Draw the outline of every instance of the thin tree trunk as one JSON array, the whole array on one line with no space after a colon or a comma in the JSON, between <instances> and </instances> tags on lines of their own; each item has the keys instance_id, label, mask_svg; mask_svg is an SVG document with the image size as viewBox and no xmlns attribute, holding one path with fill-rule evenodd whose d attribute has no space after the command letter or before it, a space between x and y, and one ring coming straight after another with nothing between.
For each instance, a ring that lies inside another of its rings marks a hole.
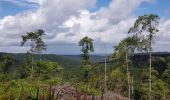
<instances>
[{"instance_id":1,"label":"thin tree trunk","mask_svg":"<svg viewBox=\"0 0 170 100\"><path fill-rule=\"evenodd\" d=\"M31 53L31 68L32 66L31 71L31 78L33 81L33 69L34 71L33 62L33 51L34 43L32 39L31 42L31 48L30 53L31 51L30 55Z\"/></svg>"},{"instance_id":2,"label":"thin tree trunk","mask_svg":"<svg viewBox=\"0 0 170 100\"><path fill-rule=\"evenodd\" d=\"M59 93L58 91L56 98L56 100L59 100ZM77 100L79 100L78 98Z\"/></svg>"},{"instance_id":3,"label":"thin tree trunk","mask_svg":"<svg viewBox=\"0 0 170 100\"><path fill-rule=\"evenodd\" d=\"M31 79L33 80L34 67L33 64L33 55L32 53L32 57L31 66Z\"/></svg>"},{"instance_id":4,"label":"thin tree trunk","mask_svg":"<svg viewBox=\"0 0 170 100\"><path fill-rule=\"evenodd\" d=\"M106 94L107 88L107 75L106 74L107 70L107 66L106 62L107 64L107 59L105 55L105 81L104 86L105 84L105 90L104 90Z\"/></svg>"},{"instance_id":5,"label":"thin tree trunk","mask_svg":"<svg viewBox=\"0 0 170 100\"><path fill-rule=\"evenodd\" d=\"M102 94L100 100L104 100L104 91L102 89Z\"/></svg>"},{"instance_id":6,"label":"thin tree trunk","mask_svg":"<svg viewBox=\"0 0 170 100\"><path fill-rule=\"evenodd\" d=\"M90 100L94 100L95 98L94 94L93 96L92 94L92 99Z\"/></svg>"},{"instance_id":7,"label":"thin tree trunk","mask_svg":"<svg viewBox=\"0 0 170 100\"><path fill-rule=\"evenodd\" d=\"M38 86L36 96L36 100L39 100L39 88Z\"/></svg>"},{"instance_id":8,"label":"thin tree trunk","mask_svg":"<svg viewBox=\"0 0 170 100\"><path fill-rule=\"evenodd\" d=\"M149 66L150 64L149 69L149 100L153 99L152 98L151 91L152 93L152 87L151 89L152 85L152 81L151 83L152 79L151 73L152 69L152 61L151 56L152 58L151 51L151 39L149 40L150 44L149 57Z\"/></svg>"},{"instance_id":9,"label":"thin tree trunk","mask_svg":"<svg viewBox=\"0 0 170 100\"><path fill-rule=\"evenodd\" d=\"M134 98L134 77L132 72L131 77L131 100L135 99ZM131 63L131 67L133 65L132 60L131 58L131 62L130 60Z\"/></svg>"},{"instance_id":10,"label":"thin tree trunk","mask_svg":"<svg viewBox=\"0 0 170 100\"><path fill-rule=\"evenodd\" d=\"M31 65L31 79L33 79L33 65Z\"/></svg>"},{"instance_id":11,"label":"thin tree trunk","mask_svg":"<svg viewBox=\"0 0 170 100\"><path fill-rule=\"evenodd\" d=\"M128 85L128 100L132 99L131 98L131 94L130 83L130 78L129 71L128 60L128 56L126 52L126 60L127 72Z\"/></svg>"},{"instance_id":12,"label":"thin tree trunk","mask_svg":"<svg viewBox=\"0 0 170 100\"><path fill-rule=\"evenodd\" d=\"M13 97L13 93L11 91L10 96L10 100L14 99L13 98L12 95Z\"/></svg>"},{"instance_id":13,"label":"thin tree trunk","mask_svg":"<svg viewBox=\"0 0 170 100\"><path fill-rule=\"evenodd\" d=\"M164 87L164 92L163 99L166 100L165 89L165 85Z\"/></svg>"},{"instance_id":14,"label":"thin tree trunk","mask_svg":"<svg viewBox=\"0 0 170 100\"><path fill-rule=\"evenodd\" d=\"M40 51L39 53L40 61L42 61L42 55Z\"/></svg>"},{"instance_id":15,"label":"thin tree trunk","mask_svg":"<svg viewBox=\"0 0 170 100\"><path fill-rule=\"evenodd\" d=\"M131 96L132 100L133 100L134 93L133 80L133 74L131 77L132 84L131 85L132 97Z\"/></svg>"}]
</instances>

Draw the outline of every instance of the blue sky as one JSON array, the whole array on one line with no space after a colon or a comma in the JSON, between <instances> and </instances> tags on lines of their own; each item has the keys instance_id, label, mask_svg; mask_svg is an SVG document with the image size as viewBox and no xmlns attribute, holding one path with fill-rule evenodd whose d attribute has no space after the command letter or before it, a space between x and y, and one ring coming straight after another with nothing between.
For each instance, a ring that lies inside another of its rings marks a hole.
<instances>
[{"instance_id":1,"label":"blue sky","mask_svg":"<svg viewBox=\"0 0 170 100\"><path fill-rule=\"evenodd\" d=\"M157 14L161 17L170 18L170 0L158 0L153 3L147 3L145 2L143 3L136 9L135 14L136 16L140 16L141 15L153 13L153 14Z\"/></svg>"},{"instance_id":2,"label":"blue sky","mask_svg":"<svg viewBox=\"0 0 170 100\"><path fill-rule=\"evenodd\" d=\"M8 15L15 15L15 14L29 10L37 9L35 7L31 6L19 6L12 2L6 1L0 1L0 7L1 9L0 14L0 18L2 18ZM107 7L111 1L112 0L97 0L96 6L97 4L97 6L91 9L88 9L92 12L99 10L101 7Z\"/></svg>"},{"instance_id":3,"label":"blue sky","mask_svg":"<svg viewBox=\"0 0 170 100\"><path fill-rule=\"evenodd\" d=\"M140 5L134 12L134 15L136 16L145 15L143 14L148 14L152 13L157 14L162 17L169 18L170 18L170 0L156 0L156 2L152 3L145 2ZM22 5L24 6L18 5L17 4L7 1L2 1L4 0L0 1L0 18L2 18L8 15L15 15L15 14L30 10L32 10L37 9L35 8L37 7L31 5L35 5L36 4L29 5L31 6L26 5L28 6ZM107 7L111 1L112 0L97 0L96 6L90 9L91 12L94 12L98 10L102 7ZM19 1L21 1L19 0L17 0ZM21 0L22 1L24 0Z\"/></svg>"},{"instance_id":4,"label":"blue sky","mask_svg":"<svg viewBox=\"0 0 170 100\"><path fill-rule=\"evenodd\" d=\"M89 9L93 12L98 10L102 7L107 7L111 1L112 0L97 0L96 6L97 4L97 6L91 9Z\"/></svg>"},{"instance_id":5,"label":"blue sky","mask_svg":"<svg viewBox=\"0 0 170 100\"><path fill-rule=\"evenodd\" d=\"M2 18L9 15L15 15L22 12L35 9L37 8L34 6L32 5L34 4L28 5L25 3L24 5L24 2L22 6L22 4L17 4L13 2L5 1L6 0L2 1L4 0L0 0L0 18Z\"/></svg>"},{"instance_id":6,"label":"blue sky","mask_svg":"<svg viewBox=\"0 0 170 100\"><path fill-rule=\"evenodd\" d=\"M113 46L120 42L123 38L127 37L127 33L128 29L132 26L134 22L137 17L146 14L151 14L151 13L159 15L161 18L160 27L159 25L160 31L155 39L156 41L154 47L154 51L170 51L170 45L169 47L170 37L170 0L0 0L0 44L0 52L11 52L16 53L25 52L30 49L28 45L24 47L20 48L20 43L21 39L20 36L30 31L35 31L40 28L44 29L47 35L44 38L48 46L46 53L65 54L80 54L80 49L77 43L84 36L88 36L94 39L95 53L113 53ZM104 45L107 48L103 49ZM3 41L6 40L6 42Z\"/></svg>"}]
</instances>

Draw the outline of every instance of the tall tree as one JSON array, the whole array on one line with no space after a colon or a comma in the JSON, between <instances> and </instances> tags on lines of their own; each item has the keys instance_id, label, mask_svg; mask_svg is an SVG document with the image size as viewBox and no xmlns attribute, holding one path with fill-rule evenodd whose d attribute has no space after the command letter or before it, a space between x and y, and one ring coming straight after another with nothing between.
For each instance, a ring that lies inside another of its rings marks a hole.
<instances>
[{"instance_id":1,"label":"tall tree","mask_svg":"<svg viewBox=\"0 0 170 100\"><path fill-rule=\"evenodd\" d=\"M160 19L158 15L152 14L147 15L139 16L137 20L135 22L133 27L131 29L130 27L129 33L135 33L135 35L139 38L141 39L137 42L140 42L141 46L144 50L148 50L149 52L149 100L153 99L152 98L152 94L151 96L152 91L151 86L152 88L152 82L151 78L152 78L151 72L152 68L152 48L153 38L158 31L159 31L157 25L158 27L159 22L159 18Z\"/></svg>"},{"instance_id":2,"label":"tall tree","mask_svg":"<svg viewBox=\"0 0 170 100\"><path fill-rule=\"evenodd\" d=\"M128 37L122 40L118 45L113 48L115 48L115 52L113 56L115 60L116 59L120 61L124 64L126 65L127 74L128 88L128 96L129 100L131 99L131 95L130 82L130 78L129 63L129 56L134 52L137 47L138 43L137 45L137 39L139 39L135 37L137 36L131 36L133 37Z\"/></svg>"},{"instance_id":3,"label":"tall tree","mask_svg":"<svg viewBox=\"0 0 170 100\"><path fill-rule=\"evenodd\" d=\"M39 53L40 55L41 51L46 50L46 46L44 42L43 41L42 36L45 35L46 35L42 29L40 29L35 32L27 32L26 35L22 35L21 38L22 36L21 46L24 46L26 42L31 41L29 42L30 44L30 50L27 52L30 53L32 58L31 59L31 65L32 69L31 73L31 77L33 77L33 69L34 69L32 64L33 62L33 54L35 53Z\"/></svg>"},{"instance_id":4,"label":"tall tree","mask_svg":"<svg viewBox=\"0 0 170 100\"><path fill-rule=\"evenodd\" d=\"M79 41L79 46L81 46L81 50L82 54L81 52L82 59L82 63L84 67L85 70L84 77L85 80L83 81L87 83L89 79L89 71L91 68L90 61L89 57L90 59L89 54L89 52L94 52L93 43L93 39L90 38L86 36Z\"/></svg>"}]
</instances>

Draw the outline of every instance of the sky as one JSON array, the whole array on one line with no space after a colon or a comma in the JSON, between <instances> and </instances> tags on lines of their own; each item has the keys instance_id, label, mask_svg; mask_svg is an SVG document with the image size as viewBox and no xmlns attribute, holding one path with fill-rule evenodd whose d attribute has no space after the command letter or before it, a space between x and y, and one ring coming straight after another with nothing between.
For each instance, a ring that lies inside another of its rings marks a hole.
<instances>
[{"instance_id":1,"label":"sky","mask_svg":"<svg viewBox=\"0 0 170 100\"><path fill-rule=\"evenodd\" d=\"M109 54L114 52L113 46L118 44L120 41L128 36L127 32L130 27L132 27L137 17L146 14L156 14L160 16L160 22L158 27L160 31L156 34L155 41L153 48L155 52L170 52L170 0L0 0L0 52L23 53L30 49L29 44L23 47L20 46L21 39L21 35L27 34L25 33L35 31L39 29L43 29L46 34L43 38L47 46L47 50L43 53L58 54L80 54L80 48L78 45L79 40L86 35L94 39L94 47L95 51L94 54Z\"/></svg>"}]
</instances>

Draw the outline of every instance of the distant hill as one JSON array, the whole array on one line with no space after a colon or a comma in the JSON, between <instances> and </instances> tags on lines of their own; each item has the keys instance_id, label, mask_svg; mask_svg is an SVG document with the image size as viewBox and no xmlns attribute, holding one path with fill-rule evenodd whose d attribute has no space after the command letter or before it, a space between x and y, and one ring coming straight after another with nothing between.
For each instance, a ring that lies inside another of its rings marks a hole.
<instances>
[{"instance_id":1,"label":"distant hill","mask_svg":"<svg viewBox=\"0 0 170 100\"><path fill-rule=\"evenodd\" d=\"M90 61L95 63L98 62L104 61L104 56L102 55L90 55ZM82 57L81 59L81 55L64 55L64 57L78 61L81 61Z\"/></svg>"},{"instance_id":2,"label":"distant hill","mask_svg":"<svg viewBox=\"0 0 170 100\"><path fill-rule=\"evenodd\" d=\"M64 68L75 67L80 67L81 65L81 59L82 59L80 55L64 55L48 54L42 54L41 57L42 60L51 61L56 62L63 66ZM24 53L6 53L0 52L0 57L2 57L4 55L10 55L15 59L18 64L19 64L25 60L26 54ZM104 56L95 55L91 55L93 56L90 56L90 59L91 61L96 63L97 62L103 61L104 60ZM40 59L40 56L36 54L34 56L34 60L37 61Z\"/></svg>"},{"instance_id":3,"label":"distant hill","mask_svg":"<svg viewBox=\"0 0 170 100\"><path fill-rule=\"evenodd\" d=\"M64 55L48 54L42 54L41 59L44 60L56 62L63 66L64 68L75 67L81 67L81 56L79 55ZM16 61L19 64L25 60L25 58L26 54L24 53L6 53L0 52L0 57L2 57L2 56L7 54L12 56ZM137 63L138 64L142 62L147 62L149 54L147 53L138 53L133 55L133 61ZM91 55L90 58L91 62L96 63L101 62L99 63L104 63L104 57L106 56L102 55ZM168 52L156 52L152 53L152 56L155 57L166 57L170 56L170 53ZM35 54L34 56L34 60L39 60L40 58L40 56ZM108 56L110 55L106 55ZM108 58L110 57L106 57Z\"/></svg>"},{"instance_id":4,"label":"distant hill","mask_svg":"<svg viewBox=\"0 0 170 100\"><path fill-rule=\"evenodd\" d=\"M66 57L62 55L48 54L42 54L41 57L42 60L51 61L59 63L61 65L63 65L61 66L65 68L68 67L66 68L71 67L77 67L81 66L81 62L79 60L71 59L71 57L69 58L70 57ZM18 64L19 64L25 60L26 54L24 53L0 53L0 57L2 57L4 55L10 55L15 59ZM34 60L36 61L40 60L40 56L36 54L34 56Z\"/></svg>"},{"instance_id":5,"label":"distant hill","mask_svg":"<svg viewBox=\"0 0 170 100\"><path fill-rule=\"evenodd\" d=\"M132 55L133 62L140 64L138 63L140 62L147 62L149 58L149 53L137 53ZM154 52L152 53L152 57L154 57L155 59L158 58L164 57L162 58L170 57L170 52Z\"/></svg>"},{"instance_id":6,"label":"distant hill","mask_svg":"<svg viewBox=\"0 0 170 100\"><path fill-rule=\"evenodd\" d=\"M152 56L154 56L165 57L170 56L170 52L152 52ZM149 53L135 53L137 54L133 54L136 56L149 56Z\"/></svg>"}]
</instances>

